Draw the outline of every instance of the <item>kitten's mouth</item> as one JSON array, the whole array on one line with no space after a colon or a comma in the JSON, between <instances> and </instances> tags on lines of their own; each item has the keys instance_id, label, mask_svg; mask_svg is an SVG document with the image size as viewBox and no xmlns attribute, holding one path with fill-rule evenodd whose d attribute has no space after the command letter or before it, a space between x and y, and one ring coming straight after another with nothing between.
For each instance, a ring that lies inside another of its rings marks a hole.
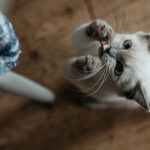
<instances>
[{"instance_id":1,"label":"kitten's mouth","mask_svg":"<svg viewBox=\"0 0 150 150\"><path fill-rule=\"evenodd\" d=\"M106 54L110 55L110 51L111 47L109 44L105 44L104 46L103 44L103 51L100 47L99 54L100 52L100 57L101 59L103 55Z\"/></svg>"},{"instance_id":2,"label":"kitten's mouth","mask_svg":"<svg viewBox=\"0 0 150 150\"><path fill-rule=\"evenodd\" d=\"M117 60L118 57L120 57L120 52L119 54L120 49L115 47L111 47L113 46L107 44L105 47L104 51L101 50L101 56L105 54L107 54L107 56L109 56L114 59Z\"/></svg>"}]
</instances>

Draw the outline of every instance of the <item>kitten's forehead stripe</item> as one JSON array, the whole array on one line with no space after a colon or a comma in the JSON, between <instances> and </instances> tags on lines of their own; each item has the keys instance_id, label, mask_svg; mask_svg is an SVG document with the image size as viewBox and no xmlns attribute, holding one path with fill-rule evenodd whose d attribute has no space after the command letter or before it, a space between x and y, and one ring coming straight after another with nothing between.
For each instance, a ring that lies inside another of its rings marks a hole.
<instances>
[{"instance_id":1,"label":"kitten's forehead stripe","mask_svg":"<svg viewBox=\"0 0 150 150\"><path fill-rule=\"evenodd\" d=\"M147 35L143 35L143 39L144 38L148 40L150 40L150 35L146 34Z\"/></svg>"},{"instance_id":2,"label":"kitten's forehead stripe","mask_svg":"<svg viewBox=\"0 0 150 150\"><path fill-rule=\"evenodd\" d=\"M148 41L148 50L150 53L150 35L148 34L144 35L141 37L145 39Z\"/></svg>"}]
</instances>

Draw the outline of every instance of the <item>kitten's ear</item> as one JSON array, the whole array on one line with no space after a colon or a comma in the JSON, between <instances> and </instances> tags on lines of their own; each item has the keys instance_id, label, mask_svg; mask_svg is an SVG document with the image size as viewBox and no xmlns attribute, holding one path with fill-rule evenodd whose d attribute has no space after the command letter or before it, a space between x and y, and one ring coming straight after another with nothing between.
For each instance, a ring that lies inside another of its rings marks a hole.
<instances>
[{"instance_id":1,"label":"kitten's ear","mask_svg":"<svg viewBox=\"0 0 150 150\"><path fill-rule=\"evenodd\" d=\"M135 33L144 39L149 41L150 43L150 33L146 33L142 31L139 31Z\"/></svg>"},{"instance_id":2,"label":"kitten's ear","mask_svg":"<svg viewBox=\"0 0 150 150\"><path fill-rule=\"evenodd\" d=\"M125 91L124 90L124 95L126 98L135 100L136 102L142 106L142 109L143 107L146 111L150 111L150 108L147 96L145 90L139 85L141 84L137 84L136 87L135 87L132 89Z\"/></svg>"},{"instance_id":3,"label":"kitten's ear","mask_svg":"<svg viewBox=\"0 0 150 150\"><path fill-rule=\"evenodd\" d=\"M143 108L147 111L149 112L150 110L150 108L148 100L145 92L143 88L142 90L142 87L139 87L136 92L133 98L136 102L142 106L142 108Z\"/></svg>"},{"instance_id":4,"label":"kitten's ear","mask_svg":"<svg viewBox=\"0 0 150 150\"><path fill-rule=\"evenodd\" d=\"M150 33L147 33L140 31L136 33L140 38L141 39L145 41L146 41L147 44L148 42L148 51L150 51Z\"/></svg>"}]
</instances>

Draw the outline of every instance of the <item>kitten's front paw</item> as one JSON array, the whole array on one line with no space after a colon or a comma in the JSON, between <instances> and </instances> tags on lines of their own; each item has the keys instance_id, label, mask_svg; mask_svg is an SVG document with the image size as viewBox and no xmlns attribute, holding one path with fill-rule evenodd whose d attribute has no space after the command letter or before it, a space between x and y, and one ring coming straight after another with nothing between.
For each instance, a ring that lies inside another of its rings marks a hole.
<instances>
[{"instance_id":1,"label":"kitten's front paw","mask_svg":"<svg viewBox=\"0 0 150 150\"><path fill-rule=\"evenodd\" d=\"M101 64L100 60L97 58L90 55L85 55L87 56L82 56L78 57L78 58L73 65L74 65L74 66L79 72L84 73L90 73L88 72L92 73L91 72L96 70Z\"/></svg>"},{"instance_id":2,"label":"kitten's front paw","mask_svg":"<svg viewBox=\"0 0 150 150\"><path fill-rule=\"evenodd\" d=\"M114 32L111 26L109 25L104 21L100 20L96 20L96 21L98 28L99 31L101 35L103 42L108 43L110 43L112 40L114 36ZM95 30L94 23L92 23L86 28L86 32L89 37L93 38L98 40L97 34Z\"/></svg>"}]
</instances>

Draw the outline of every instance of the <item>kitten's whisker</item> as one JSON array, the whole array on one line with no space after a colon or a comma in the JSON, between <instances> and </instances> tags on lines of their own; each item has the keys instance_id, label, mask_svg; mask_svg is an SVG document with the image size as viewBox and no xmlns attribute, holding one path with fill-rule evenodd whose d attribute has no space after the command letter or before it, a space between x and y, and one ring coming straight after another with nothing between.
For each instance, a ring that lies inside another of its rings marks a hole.
<instances>
[{"instance_id":1,"label":"kitten's whisker","mask_svg":"<svg viewBox=\"0 0 150 150\"><path fill-rule=\"evenodd\" d=\"M121 1L117 0L116 0L120 8L120 14L125 14L125 10L122 4L121 5ZM122 22L123 17L121 17L120 20L120 25L121 29L123 32L124 33L125 33L125 29L122 23L124 20ZM124 12L123 13L123 11L124 11Z\"/></svg>"},{"instance_id":2,"label":"kitten's whisker","mask_svg":"<svg viewBox=\"0 0 150 150\"><path fill-rule=\"evenodd\" d=\"M85 89L81 90L83 89L75 90L70 90L76 92L82 91L80 92L86 92L91 90L93 90L91 89L95 87L93 86L88 89ZM100 78L104 75L105 72L103 72ZM96 83L99 84L97 83L101 80L99 79L95 84L96 87Z\"/></svg>"},{"instance_id":3,"label":"kitten's whisker","mask_svg":"<svg viewBox=\"0 0 150 150\"><path fill-rule=\"evenodd\" d=\"M120 20L119 22L117 19L117 32L121 32ZM117 6L120 7L119 9L118 7L119 11L121 7L120 6L118 0L115 0ZM121 13L120 12L120 14L121 14Z\"/></svg>"},{"instance_id":4,"label":"kitten's whisker","mask_svg":"<svg viewBox=\"0 0 150 150\"><path fill-rule=\"evenodd\" d=\"M111 12L113 21L113 27L115 33L116 31L116 25L115 16L112 11L113 10L108 10Z\"/></svg>"},{"instance_id":5,"label":"kitten's whisker","mask_svg":"<svg viewBox=\"0 0 150 150\"><path fill-rule=\"evenodd\" d=\"M105 8L103 8L104 10L104 15L110 19L112 22L113 20L111 13L108 12L109 10Z\"/></svg>"},{"instance_id":6,"label":"kitten's whisker","mask_svg":"<svg viewBox=\"0 0 150 150\"><path fill-rule=\"evenodd\" d=\"M125 32L127 28L126 28L128 24L128 13L126 8L125 5L122 4L120 0L120 4L122 8L122 10L123 10L126 17L125 17L124 22L124 26Z\"/></svg>"},{"instance_id":7,"label":"kitten's whisker","mask_svg":"<svg viewBox=\"0 0 150 150\"><path fill-rule=\"evenodd\" d=\"M89 96L91 96L95 94L99 91L103 84L106 80L107 79L109 74L107 74L109 69L107 69L105 75L104 79L103 80L100 85L93 93L89 94Z\"/></svg>"},{"instance_id":8,"label":"kitten's whisker","mask_svg":"<svg viewBox=\"0 0 150 150\"><path fill-rule=\"evenodd\" d=\"M93 93L87 95L90 96L91 96L95 94L99 91L103 84L105 82L109 75L109 67L108 69L106 68L104 77L100 85ZM107 64L108 66L109 62L109 60ZM108 74L107 75L107 73L108 73Z\"/></svg>"},{"instance_id":9,"label":"kitten's whisker","mask_svg":"<svg viewBox=\"0 0 150 150\"><path fill-rule=\"evenodd\" d=\"M100 86L99 85L97 89L96 87L96 90L93 92L87 95L90 96L91 96L98 92ZM107 68L104 72L103 77L104 79L105 77L107 72ZM100 85L103 83L101 81Z\"/></svg>"},{"instance_id":10,"label":"kitten's whisker","mask_svg":"<svg viewBox=\"0 0 150 150\"><path fill-rule=\"evenodd\" d=\"M126 9L125 5L122 5L123 8L126 15L125 24L124 23L125 29L126 30L127 29L129 17L128 15L127 8Z\"/></svg>"},{"instance_id":11,"label":"kitten's whisker","mask_svg":"<svg viewBox=\"0 0 150 150\"><path fill-rule=\"evenodd\" d=\"M110 14L107 14L107 11L105 11L107 9L103 8L100 8L100 11L98 11L104 14L102 15L111 20L112 20ZM102 11L102 9L103 9L103 10ZM104 13L103 11L104 10ZM100 16L100 18L101 18L101 17Z\"/></svg>"},{"instance_id":12,"label":"kitten's whisker","mask_svg":"<svg viewBox=\"0 0 150 150\"><path fill-rule=\"evenodd\" d=\"M121 34L122 33L124 32L122 27L122 23L121 19L119 19L118 24L118 30Z\"/></svg>"},{"instance_id":13,"label":"kitten's whisker","mask_svg":"<svg viewBox=\"0 0 150 150\"><path fill-rule=\"evenodd\" d=\"M99 67L94 70L90 71L84 71L84 73L92 73L97 72L101 70L105 64L102 66L101 65L99 69Z\"/></svg>"},{"instance_id":14,"label":"kitten's whisker","mask_svg":"<svg viewBox=\"0 0 150 150\"><path fill-rule=\"evenodd\" d=\"M81 91L86 92L92 90L99 82L102 78L105 72L103 71L102 75L101 76L96 83L89 88Z\"/></svg>"},{"instance_id":15,"label":"kitten's whisker","mask_svg":"<svg viewBox=\"0 0 150 150\"><path fill-rule=\"evenodd\" d=\"M116 31L116 21L115 21L115 15L113 13L112 10L106 8L104 8L106 10L106 13L109 13L110 18L110 16L113 23L113 29L114 29L114 31ZM110 15L111 15L111 16Z\"/></svg>"},{"instance_id":16,"label":"kitten's whisker","mask_svg":"<svg viewBox=\"0 0 150 150\"><path fill-rule=\"evenodd\" d=\"M105 64L96 71L90 74L85 77L77 79L75 78L68 78L73 81L74 80L75 81L79 81L87 79L93 76L101 70L105 65Z\"/></svg>"},{"instance_id":17,"label":"kitten's whisker","mask_svg":"<svg viewBox=\"0 0 150 150\"><path fill-rule=\"evenodd\" d=\"M101 11L103 9L104 11L104 15L109 19L110 19L111 22L113 22L113 28L115 32L116 28L116 25L115 18L112 11L106 8L102 8L101 7Z\"/></svg>"}]
</instances>

